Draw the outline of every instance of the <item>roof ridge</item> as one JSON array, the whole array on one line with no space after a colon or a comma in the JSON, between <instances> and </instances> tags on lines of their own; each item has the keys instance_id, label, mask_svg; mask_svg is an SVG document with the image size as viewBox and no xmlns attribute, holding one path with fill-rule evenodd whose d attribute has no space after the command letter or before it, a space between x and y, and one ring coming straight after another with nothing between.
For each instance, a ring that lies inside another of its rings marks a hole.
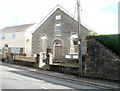
<instances>
[{"instance_id":1,"label":"roof ridge","mask_svg":"<svg viewBox=\"0 0 120 91\"><path fill-rule=\"evenodd\" d=\"M4 33L8 33L15 32L19 32L26 31L27 28L28 30L28 28L33 26L35 23L30 23L32 24L26 24L13 26L6 27L2 29L0 29L0 34L1 32Z\"/></svg>"},{"instance_id":2,"label":"roof ridge","mask_svg":"<svg viewBox=\"0 0 120 91\"><path fill-rule=\"evenodd\" d=\"M3 29L6 28L18 27L22 26L33 25L37 23L31 23L29 24L24 24L11 26L4 27Z\"/></svg>"}]
</instances>

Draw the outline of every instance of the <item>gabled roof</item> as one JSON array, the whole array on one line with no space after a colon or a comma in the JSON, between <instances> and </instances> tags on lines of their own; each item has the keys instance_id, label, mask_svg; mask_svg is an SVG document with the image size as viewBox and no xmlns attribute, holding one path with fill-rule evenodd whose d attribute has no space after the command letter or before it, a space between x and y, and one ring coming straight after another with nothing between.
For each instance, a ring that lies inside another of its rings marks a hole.
<instances>
[{"instance_id":1,"label":"gabled roof","mask_svg":"<svg viewBox=\"0 0 120 91\"><path fill-rule=\"evenodd\" d=\"M26 29L34 25L35 24L23 24L25 25L20 25L14 26L6 27L0 30L0 33L6 33L19 32L25 31Z\"/></svg>"},{"instance_id":2,"label":"gabled roof","mask_svg":"<svg viewBox=\"0 0 120 91\"><path fill-rule=\"evenodd\" d=\"M69 12L59 5L57 5L45 18L39 23L37 24L35 28L30 32L33 33L46 21L57 9L59 9L63 11L75 20L77 21L72 14L69 13Z\"/></svg>"}]
</instances>

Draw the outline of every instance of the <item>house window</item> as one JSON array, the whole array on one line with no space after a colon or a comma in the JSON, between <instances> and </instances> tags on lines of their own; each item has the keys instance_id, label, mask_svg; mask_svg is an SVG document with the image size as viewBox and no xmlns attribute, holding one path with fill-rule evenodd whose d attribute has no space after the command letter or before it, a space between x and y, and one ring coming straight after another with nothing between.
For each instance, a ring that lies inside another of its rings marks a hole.
<instances>
[{"instance_id":1,"label":"house window","mask_svg":"<svg viewBox=\"0 0 120 91\"><path fill-rule=\"evenodd\" d=\"M11 38L15 38L15 33L12 33L11 36Z\"/></svg>"},{"instance_id":2,"label":"house window","mask_svg":"<svg viewBox=\"0 0 120 91\"><path fill-rule=\"evenodd\" d=\"M72 34L70 37L70 53L78 53L78 35L76 34Z\"/></svg>"},{"instance_id":3,"label":"house window","mask_svg":"<svg viewBox=\"0 0 120 91\"><path fill-rule=\"evenodd\" d=\"M2 35L0 35L0 41L2 39Z\"/></svg>"},{"instance_id":4,"label":"house window","mask_svg":"<svg viewBox=\"0 0 120 91\"><path fill-rule=\"evenodd\" d=\"M55 35L57 36L61 36L61 32L62 28L60 27L62 27L60 23L56 23L58 24L55 24Z\"/></svg>"},{"instance_id":5,"label":"house window","mask_svg":"<svg viewBox=\"0 0 120 91\"><path fill-rule=\"evenodd\" d=\"M23 48L11 48L11 53L15 53L18 54L23 53Z\"/></svg>"},{"instance_id":6,"label":"house window","mask_svg":"<svg viewBox=\"0 0 120 91\"><path fill-rule=\"evenodd\" d=\"M46 42L47 37L44 35L42 35L41 38L41 50L42 52L46 52L46 44L47 40Z\"/></svg>"},{"instance_id":7,"label":"house window","mask_svg":"<svg viewBox=\"0 0 120 91\"><path fill-rule=\"evenodd\" d=\"M2 35L2 39L5 39L5 35Z\"/></svg>"}]
</instances>

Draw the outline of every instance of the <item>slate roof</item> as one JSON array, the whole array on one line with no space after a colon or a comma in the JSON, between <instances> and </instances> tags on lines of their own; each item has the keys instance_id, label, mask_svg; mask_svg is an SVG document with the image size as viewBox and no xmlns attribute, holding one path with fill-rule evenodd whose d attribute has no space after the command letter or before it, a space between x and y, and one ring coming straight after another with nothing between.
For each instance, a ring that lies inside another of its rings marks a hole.
<instances>
[{"instance_id":1,"label":"slate roof","mask_svg":"<svg viewBox=\"0 0 120 91\"><path fill-rule=\"evenodd\" d=\"M6 27L0 30L0 33L6 33L19 32L25 31L26 29L34 25L35 23L31 24L27 24L14 26Z\"/></svg>"}]
</instances>

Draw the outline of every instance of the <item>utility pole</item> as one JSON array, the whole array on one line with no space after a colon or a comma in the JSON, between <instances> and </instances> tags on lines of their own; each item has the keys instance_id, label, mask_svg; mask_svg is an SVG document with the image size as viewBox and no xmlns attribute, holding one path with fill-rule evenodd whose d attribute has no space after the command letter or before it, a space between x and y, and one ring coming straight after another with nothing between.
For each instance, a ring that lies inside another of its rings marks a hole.
<instances>
[{"instance_id":1,"label":"utility pole","mask_svg":"<svg viewBox=\"0 0 120 91\"><path fill-rule=\"evenodd\" d=\"M79 50L78 54L79 66L79 74L82 78L83 76L83 67L82 54L82 42L81 31L80 26L81 22L80 17L80 0L77 0L77 7L78 21L78 35L79 43L78 41L79 48L78 46Z\"/></svg>"}]
</instances>

